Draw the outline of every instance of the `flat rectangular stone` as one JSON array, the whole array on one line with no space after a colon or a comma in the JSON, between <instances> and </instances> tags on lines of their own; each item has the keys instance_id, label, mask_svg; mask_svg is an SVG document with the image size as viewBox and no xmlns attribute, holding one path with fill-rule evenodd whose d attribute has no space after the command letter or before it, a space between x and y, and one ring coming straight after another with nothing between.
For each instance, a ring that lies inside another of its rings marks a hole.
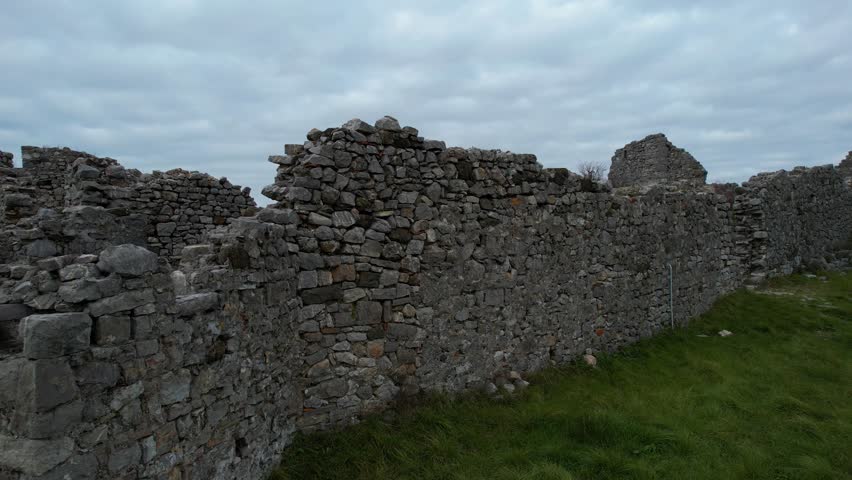
<instances>
[{"instance_id":1,"label":"flat rectangular stone","mask_svg":"<svg viewBox=\"0 0 852 480\"><path fill-rule=\"evenodd\" d=\"M92 319L87 313L73 312L65 313L30 315L21 321L20 330L24 345L24 354L31 359L37 359L58 357L85 350L90 346Z\"/></svg>"},{"instance_id":2,"label":"flat rectangular stone","mask_svg":"<svg viewBox=\"0 0 852 480\"><path fill-rule=\"evenodd\" d=\"M89 313L95 317L103 315L132 309L148 303L153 303L155 300L152 288L151 289L133 290L99 300L89 305Z\"/></svg>"},{"instance_id":3,"label":"flat rectangular stone","mask_svg":"<svg viewBox=\"0 0 852 480\"><path fill-rule=\"evenodd\" d=\"M340 283L327 286L303 290L301 294L302 300L305 305L324 303L342 300L343 298L343 290Z\"/></svg>"}]
</instances>

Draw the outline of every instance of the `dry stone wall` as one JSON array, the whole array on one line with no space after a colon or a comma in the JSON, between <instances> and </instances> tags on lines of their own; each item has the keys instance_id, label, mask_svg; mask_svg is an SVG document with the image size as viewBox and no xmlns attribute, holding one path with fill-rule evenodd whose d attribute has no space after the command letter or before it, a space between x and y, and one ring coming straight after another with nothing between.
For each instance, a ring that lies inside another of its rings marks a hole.
<instances>
[{"instance_id":1,"label":"dry stone wall","mask_svg":"<svg viewBox=\"0 0 852 480\"><path fill-rule=\"evenodd\" d=\"M0 476L16 479L93 478L263 479L295 432L334 428L386 407L396 399L425 391L510 390L523 387L525 373L570 360L587 351L610 351L705 312L719 296L767 275L779 274L820 258L840 266L842 259L830 256L832 244L852 234L850 192L834 166L757 176L745 185L702 186L661 180L637 189L583 188L580 177L564 169L542 169L533 156L493 150L449 148L388 116L371 125L356 119L336 128L310 131L304 144L291 145L270 160L279 166L275 183L263 191L279 203L205 232L182 249L179 262L144 229L132 238L99 238L67 213L42 214L16 223L17 235L53 239L55 255L17 255L0 268ZM94 219L132 209L139 178L127 189L109 179L105 204L78 207ZM74 228L77 234L48 234ZM109 207L121 197L125 207Z\"/></svg>"},{"instance_id":2,"label":"dry stone wall","mask_svg":"<svg viewBox=\"0 0 852 480\"><path fill-rule=\"evenodd\" d=\"M693 156L683 149L675 147L663 134L654 134L646 137L640 141L632 142L621 149L617 150L612 158L612 163L609 175L609 180L614 187L637 186L660 183L679 184L689 186L697 186L704 185L707 173L703 167Z\"/></svg>"},{"instance_id":3,"label":"dry stone wall","mask_svg":"<svg viewBox=\"0 0 852 480\"><path fill-rule=\"evenodd\" d=\"M14 164L13 163L13 159L14 155L12 153L0 151L0 168L13 168Z\"/></svg>"},{"instance_id":4,"label":"dry stone wall","mask_svg":"<svg viewBox=\"0 0 852 480\"><path fill-rule=\"evenodd\" d=\"M759 207L760 227L753 230L752 270L757 274L788 274L803 266L816 270L828 268L829 264L836 260L832 252L842 248L851 241L852 222L852 197L849 193L850 189L843 176L841 169L829 165L811 168L798 167L789 172L783 171L759 174L744 184L752 194L748 202Z\"/></svg>"},{"instance_id":5,"label":"dry stone wall","mask_svg":"<svg viewBox=\"0 0 852 480\"><path fill-rule=\"evenodd\" d=\"M17 221L36 215L39 208L58 209L84 207L103 207L116 216L144 216L145 229L143 242L152 250L176 261L183 246L196 244L204 233L226 223L230 219L255 212L255 203L250 194L250 189L233 185L225 178L217 179L206 174L178 169L144 174L134 169L127 169L111 158L103 158L65 148L22 147L24 162L23 168L0 168L0 208L7 225L14 225Z\"/></svg>"},{"instance_id":6,"label":"dry stone wall","mask_svg":"<svg viewBox=\"0 0 852 480\"><path fill-rule=\"evenodd\" d=\"M842 177L844 177L845 181L848 186L852 187L852 150L847 155L844 160L841 161L838 167L838 170Z\"/></svg>"}]
</instances>

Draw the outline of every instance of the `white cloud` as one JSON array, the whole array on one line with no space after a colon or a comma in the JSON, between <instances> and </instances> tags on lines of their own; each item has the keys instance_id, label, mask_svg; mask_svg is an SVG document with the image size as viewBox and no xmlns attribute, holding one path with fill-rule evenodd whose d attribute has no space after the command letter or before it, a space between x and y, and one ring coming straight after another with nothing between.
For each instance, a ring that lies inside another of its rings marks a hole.
<instances>
[{"instance_id":1,"label":"white cloud","mask_svg":"<svg viewBox=\"0 0 852 480\"><path fill-rule=\"evenodd\" d=\"M846 43L852 27L852 7L844 0L804 4L790 0L698 1L651 0L640 2L537 0L522 2L507 0L368 2L356 7L351 2L199 1L107 2L96 6L80 2L36 0L7 4L0 20L0 149L11 150L22 144L64 145L115 158L142 170L178 167L202 170L258 190L275 176L266 156L281 152L283 143L301 142L309 128L339 125L355 116L371 121L388 112L427 135L453 144L534 153L544 165L574 168L583 160L608 162L616 147L660 130L703 162L713 179L742 181L757 171L823 163L826 158L840 159L852 145L852 92L848 87L852 66Z\"/></svg>"}]
</instances>

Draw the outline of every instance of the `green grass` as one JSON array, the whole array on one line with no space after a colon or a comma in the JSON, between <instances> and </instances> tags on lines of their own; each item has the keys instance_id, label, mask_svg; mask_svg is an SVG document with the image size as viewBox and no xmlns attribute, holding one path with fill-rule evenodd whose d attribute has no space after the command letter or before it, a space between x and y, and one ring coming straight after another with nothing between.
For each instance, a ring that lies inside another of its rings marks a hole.
<instances>
[{"instance_id":1,"label":"green grass","mask_svg":"<svg viewBox=\"0 0 852 480\"><path fill-rule=\"evenodd\" d=\"M775 280L760 292L739 292L720 300L712 310L686 328L651 339L599 360L597 369L574 364L536 374L529 389L511 400L495 401L469 394L453 400L437 398L388 420L376 416L343 431L301 436L283 454L283 462L271 479L584 479L852 479L852 274L831 274L828 281L798 276ZM715 334L723 328L735 333L724 339Z\"/></svg>"}]
</instances>

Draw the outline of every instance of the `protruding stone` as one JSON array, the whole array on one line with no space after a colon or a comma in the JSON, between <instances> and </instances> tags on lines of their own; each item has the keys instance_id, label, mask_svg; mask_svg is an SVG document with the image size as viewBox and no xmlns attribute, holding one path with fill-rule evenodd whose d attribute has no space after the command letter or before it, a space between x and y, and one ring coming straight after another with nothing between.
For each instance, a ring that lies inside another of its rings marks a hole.
<instances>
[{"instance_id":1,"label":"protruding stone","mask_svg":"<svg viewBox=\"0 0 852 480\"><path fill-rule=\"evenodd\" d=\"M264 208L258 213L257 217L260 221L273 223L281 225L298 225L300 220L297 212L290 209L286 209Z\"/></svg>"},{"instance_id":2,"label":"protruding stone","mask_svg":"<svg viewBox=\"0 0 852 480\"><path fill-rule=\"evenodd\" d=\"M395 132L400 132L401 128L399 122L393 117L389 116L385 116L375 122L375 126L377 129L390 131Z\"/></svg>"},{"instance_id":3,"label":"protruding stone","mask_svg":"<svg viewBox=\"0 0 852 480\"><path fill-rule=\"evenodd\" d=\"M343 125L343 128L350 130L359 132L368 135L373 133L377 130L374 127L363 121L357 118L355 118L350 120Z\"/></svg>"},{"instance_id":4,"label":"protruding stone","mask_svg":"<svg viewBox=\"0 0 852 480\"><path fill-rule=\"evenodd\" d=\"M432 151L439 151L446 150L446 145L444 141L426 139L423 143L424 149Z\"/></svg>"},{"instance_id":5,"label":"protruding stone","mask_svg":"<svg viewBox=\"0 0 852 480\"><path fill-rule=\"evenodd\" d=\"M110 273L113 272L127 276L140 276L149 272L154 272L158 270L158 262L156 254L140 246L129 244L107 247L103 252L101 252L99 261L97 265L100 270Z\"/></svg>"},{"instance_id":6,"label":"protruding stone","mask_svg":"<svg viewBox=\"0 0 852 480\"><path fill-rule=\"evenodd\" d=\"M99 316L129 310L155 301L152 289L144 289L142 290L132 290L110 297L99 300L89 305L89 314L96 317Z\"/></svg>"},{"instance_id":7,"label":"protruding stone","mask_svg":"<svg viewBox=\"0 0 852 480\"><path fill-rule=\"evenodd\" d=\"M308 217L308 223L319 226L332 226L333 223L331 219L328 217L311 212Z\"/></svg>"},{"instance_id":8,"label":"protruding stone","mask_svg":"<svg viewBox=\"0 0 852 480\"><path fill-rule=\"evenodd\" d=\"M212 310L219 306L218 294L214 292L205 292L179 296L175 298L175 305L176 313L181 316L188 316L207 311Z\"/></svg>"}]
</instances>

